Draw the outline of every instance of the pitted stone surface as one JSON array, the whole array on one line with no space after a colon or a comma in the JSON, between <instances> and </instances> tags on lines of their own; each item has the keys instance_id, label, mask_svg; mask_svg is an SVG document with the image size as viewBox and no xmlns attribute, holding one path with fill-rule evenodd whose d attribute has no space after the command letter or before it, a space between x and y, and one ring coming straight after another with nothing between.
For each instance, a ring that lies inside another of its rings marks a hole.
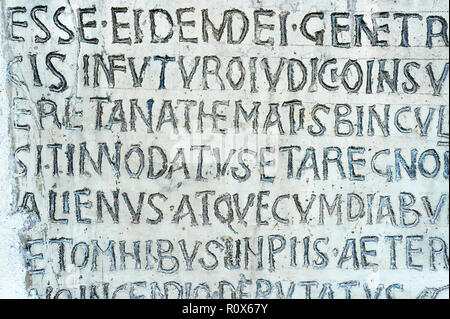
<instances>
[{"instance_id":1,"label":"pitted stone surface","mask_svg":"<svg viewBox=\"0 0 450 319\"><path fill-rule=\"evenodd\" d=\"M448 5L447 1L328 1L235 1L98 1L90 0L43 1L2 0L1 5L1 35L0 180L1 207L0 297L34 298L448 298L449 152Z\"/></svg>"}]
</instances>

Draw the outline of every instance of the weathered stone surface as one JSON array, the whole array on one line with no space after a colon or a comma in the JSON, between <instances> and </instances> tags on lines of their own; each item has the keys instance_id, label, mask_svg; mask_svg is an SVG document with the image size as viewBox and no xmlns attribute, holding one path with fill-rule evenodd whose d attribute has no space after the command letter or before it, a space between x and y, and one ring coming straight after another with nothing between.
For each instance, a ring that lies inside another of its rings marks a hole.
<instances>
[{"instance_id":1,"label":"weathered stone surface","mask_svg":"<svg viewBox=\"0 0 450 319\"><path fill-rule=\"evenodd\" d=\"M448 80L448 1L271 1L103 1L71 0L64 1L6 0L1 1L1 35L0 180L1 208L0 297L81 298L448 298Z\"/></svg>"}]
</instances>

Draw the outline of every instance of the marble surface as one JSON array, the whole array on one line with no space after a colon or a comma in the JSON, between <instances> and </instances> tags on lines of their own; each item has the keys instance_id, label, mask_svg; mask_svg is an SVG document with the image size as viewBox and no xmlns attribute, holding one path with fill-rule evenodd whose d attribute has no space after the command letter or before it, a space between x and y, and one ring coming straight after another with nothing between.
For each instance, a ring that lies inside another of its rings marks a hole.
<instances>
[{"instance_id":1,"label":"marble surface","mask_svg":"<svg viewBox=\"0 0 450 319\"><path fill-rule=\"evenodd\" d=\"M44 1L1 0L0 165L0 298L448 298L448 111L448 3L444 1L338 1L326 0L312 1L235 0L223 1L90 1L86 0Z\"/></svg>"}]
</instances>

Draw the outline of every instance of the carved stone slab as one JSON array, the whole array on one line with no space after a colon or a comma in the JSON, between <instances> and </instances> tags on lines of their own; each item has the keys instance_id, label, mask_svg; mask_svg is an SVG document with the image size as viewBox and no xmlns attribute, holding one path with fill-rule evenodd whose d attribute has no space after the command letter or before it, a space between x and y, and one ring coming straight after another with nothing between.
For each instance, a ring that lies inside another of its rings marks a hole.
<instances>
[{"instance_id":1,"label":"carved stone slab","mask_svg":"<svg viewBox=\"0 0 450 319\"><path fill-rule=\"evenodd\" d=\"M448 298L449 154L448 1L415 0L281 1L264 0L186 1L3 0L0 5L1 15L0 194L0 296L7 298L378 298Z\"/></svg>"}]
</instances>

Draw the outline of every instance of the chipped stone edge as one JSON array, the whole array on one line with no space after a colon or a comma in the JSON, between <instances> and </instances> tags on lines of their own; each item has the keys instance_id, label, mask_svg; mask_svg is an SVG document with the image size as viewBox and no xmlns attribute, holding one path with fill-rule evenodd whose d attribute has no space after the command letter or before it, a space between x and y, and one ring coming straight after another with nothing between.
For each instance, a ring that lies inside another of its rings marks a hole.
<instances>
[{"instance_id":1,"label":"chipped stone edge","mask_svg":"<svg viewBox=\"0 0 450 319\"><path fill-rule=\"evenodd\" d=\"M23 252L21 247L19 234L23 228L23 220L20 214L14 214L14 203L16 191L15 181L13 177L13 167L12 140L9 117L11 104L8 92L8 87L6 74L7 60L9 55L4 39L5 34L4 25L4 21L6 21L5 10L1 10L0 19L0 299L28 298L26 287L26 273L25 262Z\"/></svg>"}]
</instances>

